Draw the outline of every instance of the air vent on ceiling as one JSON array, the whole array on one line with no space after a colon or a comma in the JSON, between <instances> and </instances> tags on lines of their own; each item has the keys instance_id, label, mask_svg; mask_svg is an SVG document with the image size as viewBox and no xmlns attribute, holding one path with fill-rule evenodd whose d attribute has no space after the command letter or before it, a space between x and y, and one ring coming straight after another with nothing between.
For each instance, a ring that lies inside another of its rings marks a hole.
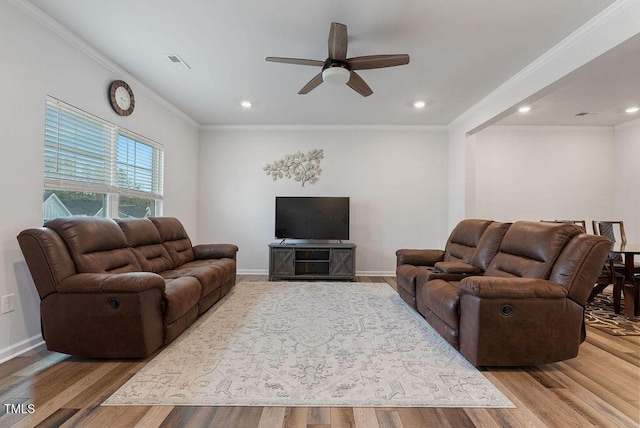
<instances>
[{"instance_id":1,"label":"air vent on ceiling","mask_svg":"<svg viewBox=\"0 0 640 428\"><path fill-rule=\"evenodd\" d=\"M175 54L170 54L166 57L174 64L179 65L188 70L192 69L191 68L179 55Z\"/></svg>"},{"instance_id":2,"label":"air vent on ceiling","mask_svg":"<svg viewBox=\"0 0 640 428\"><path fill-rule=\"evenodd\" d=\"M583 112L582 112L575 114L576 117L580 117L589 115L593 115L596 113Z\"/></svg>"}]
</instances>

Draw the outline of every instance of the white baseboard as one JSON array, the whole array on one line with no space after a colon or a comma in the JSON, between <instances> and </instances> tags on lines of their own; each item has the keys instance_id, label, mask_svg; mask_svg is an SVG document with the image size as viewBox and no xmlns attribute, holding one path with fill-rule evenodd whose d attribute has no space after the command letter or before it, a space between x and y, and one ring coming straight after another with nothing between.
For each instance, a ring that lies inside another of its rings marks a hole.
<instances>
[{"instance_id":1,"label":"white baseboard","mask_svg":"<svg viewBox=\"0 0 640 428\"><path fill-rule=\"evenodd\" d=\"M0 364L5 362L22 354L44 343L43 339L41 335L38 335L24 340L18 343L8 347L0 350Z\"/></svg>"},{"instance_id":2,"label":"white baseboard","mask_svg":"<svg viewBox=\"0 0 640 428\"><path fill-rule=\"evenodd\" d=\"M395 276L395 271L357 271L355 276L377 276L390 277Z\"/></svg>"},{"instance_id":3,"label":"white baseboard","mask_svg":"<svg viewBox=\"0 0 640 428\"><path fill-rule=\"evenodd\" d=\"M260 269L238 269L237 271L237 275L268 275L268 270Z\"/></svg>"},{"instance_id":4,"label":"white baseboard","mask_svg":"<svg viewBox=\"0 0 640 428\"><path fill-rule=\"evenodd\" d=\"M395 271L357 271L355 276L381 276L386 277L395 276ZM237 275L268 275L268 270L260 269L237 269Z\"/></svg>"}]
</instances>

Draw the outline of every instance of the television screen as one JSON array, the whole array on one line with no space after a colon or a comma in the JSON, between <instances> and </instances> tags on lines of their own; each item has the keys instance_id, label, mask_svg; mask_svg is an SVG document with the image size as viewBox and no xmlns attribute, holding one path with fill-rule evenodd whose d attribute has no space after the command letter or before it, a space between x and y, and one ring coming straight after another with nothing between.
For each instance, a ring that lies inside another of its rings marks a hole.
<instances>
[{"instance_id":1,"label":"television screen","mask_svg":"<svg viewBox=\"0 0 640 428\"><path fill-rule=\"evenodd\" d=\"M349 197L276 197L275 222L275 238L308 239L349 240Z\"/></svg>"}]
</instances>

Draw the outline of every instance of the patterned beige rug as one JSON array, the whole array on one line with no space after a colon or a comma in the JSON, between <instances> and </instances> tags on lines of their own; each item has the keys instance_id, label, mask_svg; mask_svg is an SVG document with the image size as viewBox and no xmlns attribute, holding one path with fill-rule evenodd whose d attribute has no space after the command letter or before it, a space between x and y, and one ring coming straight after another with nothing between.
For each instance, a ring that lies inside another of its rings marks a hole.
<instances>
[{"instance_id":1,"label":"patterned beige rug","mask_svg":"<svg viewBox=\"0 0 640 428\"><path fill-rule=\"evenodd\" d=\"M640 336L640 318L636 317L628 320L624 315L624 299L622 299L621 306L621 314L615 314L613 303L613 294L610 286L595 297L593 301L587 304L585 308L585 322L590 326L615 336Z\"/></svg>"},{"instance_id":2,"label":"patterned beige rug","mask_svg":"<svg viewBox=\"0 0 640 428\"><path fill-rule=\"evenodd\" d=\"M318 406L447 407L514 407L512 403L474 367L444 340L386 284L318 282L252 282L237 284L230 294L156 357L106 401L104 405Z\"/></svg>"}]
</instances>

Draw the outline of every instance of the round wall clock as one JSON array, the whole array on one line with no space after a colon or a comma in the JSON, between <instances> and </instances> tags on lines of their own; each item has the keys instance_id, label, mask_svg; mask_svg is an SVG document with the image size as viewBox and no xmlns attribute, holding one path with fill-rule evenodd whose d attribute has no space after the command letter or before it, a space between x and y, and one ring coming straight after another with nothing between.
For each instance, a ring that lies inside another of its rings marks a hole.
<instances>
[{"instance_id":1,"label":"round wall clock","mask_svg":"<svg viewBox=\"0 0 640 428\"><path fill-rule=\"evenodd\" d=\"M127 83L121 80L115 80L110 84L109 93L110 102L113 109L116 113L122 116L128 116L134 111L135 101L133 91Z\"/></svg>"}]
</instances>

